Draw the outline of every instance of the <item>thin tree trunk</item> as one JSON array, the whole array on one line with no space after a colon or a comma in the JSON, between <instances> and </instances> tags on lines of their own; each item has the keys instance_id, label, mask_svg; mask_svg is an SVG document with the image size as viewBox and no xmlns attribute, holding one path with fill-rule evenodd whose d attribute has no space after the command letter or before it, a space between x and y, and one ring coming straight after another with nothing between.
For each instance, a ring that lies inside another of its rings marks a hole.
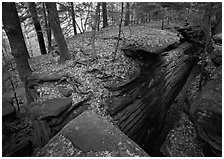
<instances>
[{"instance_id":1,"label":"thin tree trunk","mask_svg":"<svg viewBox=\"0 0 224 159\"><path fill-rule=\"evenodd\" d=\"M56 42L59 50L60 58L59 63L63 63L64 62L67 60L71 59L71 56L68 49L67 44L66 42L60 26L60 23L56 6L56 3L54 2L46 2L46 6L50 20L51 27L53 31Z\"/></svg>"},{"instance_id":2,"label":"thin tree trunk","mask_svg":"<svg viewBox=\"0 0 224 159\"><path fill-rule=\"evenodd\" d=\"M96 32L97 22L99 19L98 14L99 16L98 11L99 13L100 2L98 2L96 8L95 17L94 18L94 22L92 28L91 44L92 56L92 60L95 60L96 58L95 42L95 38Z\"/></svg>"},{"instance_id":3,"label":"thin tree trunk","mask_svg":"<svg viewBox=\"0 0 224 159\"><path fill-rule=\"evenodd\" d=\"M170 8L168 6L168 11L167 18L168 16L167 21L167 26L169 26L170 18ZM188 14L189 16L189 13Z\"/></svg>"},{"instance_id":4,"label":"thin tree trunk","mask_svg":"<svg viewBox=\"0 0 224 159\"><path fill-rule=\"evenodd\" d=\"M82 33L82 31L80 27L76 21L75 22L80 32L81 35Z\"/></svg>"},{"instance_id":5,"label":"thin tree trunk","mask_svg":"<svg viewBox=\"0 0 224 159\"><path fill-rule=\"evenodd\" d=\"M27 100L27 103L31 103L33 100L33 99L29 93L28 89L26 85L26 79L32 72L28 62L29 55L28 52L24 39L22 32L22 31L18 14L16 8L16 6L14 2L3 2L2 5L2 19L4 28L6 33L9 40L10 45L11 49L12 56L14 57L17 67L21 81L24 83L25 87L26 96Z\"/></svg>"},{"instance_id":6,"label":"thin tree trunk","mask_svg":"<svg viewBox=\"0 0 224 159\"><path fill-rule=\"evenodd\" d=\"M70 2L71 8L71 12L72 22L74 30L74 35L77 35L77 33L75 21L75 15L73 2Z\"/></svg>"},{"instance_id":7,"label":"thin tree trunk","mask_svg":"<svg viewBox=\"0 0 224 159\"><path fill-rule=\"evenodd\" d=\"M86 32L87 19L88 21L90 10L89 12L90 7L88 7L87 15L84 23L84 28Z\"/></svg>"},{"instance_id":8,"label":"thin tree trunk","mask_svg":"<svg viewBox=\"0 0 224 159\"><path fill-rule=\"evenodd\" d=\"M99 25L100 27L100 2L98 6L97 4L98 9L97 7L98 13L97 19L98 17L97 24L97 31L101 30L100 29Z\"/></svg>"},{"instance_id":9,"label":"thin tree trunk","mask_svg":"<svg viewBox=\"0 0 224 159\"><path fill-rule=\"evenodd\" d=\"M114 61L116 57L116 53L118 49L120 36L121 34L121 30L123 15L123 3L122 1L121 11L120 22L119 27L119 31L118 38L115 50L113 59Z\"/></svg>"},{"instance_id":10,"label":"thin tree trunk","mask_svg":"<svg viewBox=\"0 0 224 159\"><path fill-rule=\"evenodd\" d=\"M113 27L114 23L114 14L113 16L114 12L114 7L112 3L111 10L111 23Z\"/></svg>"},{"instance_id":11,"label":"thin tree trunk","mask_svg":"<svg viewBox=\"0 0 224 159\"><path fill-rule=\"evenodd\" d=\"M134 2L133 2L131 7L130 18L131 26L134 22Z\"/></svg>"},{"instance_id":12,"label":"thin tree trunk","mask_svg":"<svg viewBox=\"0 0 224 159\"><path fill-rule=\"evenodd\" d=\"M162 10L162 22L161 29L164 30L164 18L165 14L164 16L165 12L163 7Z\"/></svg>"},{"instance_id":13,"label":"thin tree trunk","mask_svg":"<svg viewBox=\"0 0 224 159\"><path fill-rule=\"evenodd\" d=\"M130 21L130 13L129 6L129 2L126 3L126 8L125 19L124 26L125 26L129 25Z\"/></svg>"},{"instance_id":14,"label":"thin tree trunk","mask_svg":"<svg viewBox=\"0 0 224 159\"><path fill-rule=\"evenodd\" d=\"M85 31L83 27L83 20L81 15L80 22L81 20L81 26L83 34Z\"/></svg>"},{"instance_id":15,"label":"thin tree trunk","mask_svg":"<svg viewBox=\"0 0 224 159\"><path fill-rule=\"evenodd\" d=\"M102 9L103 23L103 27L102 28L108 27L107 13L106 2L102 2Z\"/></svg>"},{"instance_id":16,"label":"thin tree trunk","mask_svg":"<svg viewBox=\"0 0 224 159\"><path fill-rule=\"evenodd\" d=\"M43 3L44 17L45 21L45 25L47 33L48 45L48 53L51 52L52 48L51 44L52 42L52 36L50 35L52 35L50 26L49 17L50 16L47 16L46 12L45 3Z\"/></svg>"},{"instance_id":17,"label":"thin tree trunk","mask_svg":"<svg viewBox=\"0 0 224 159\"><path fill-rule=\"evenodd\" d=\"M37 35L38 40L40 49L42 55L45 54L47 54L46 50L45 45L44 39L41 26L39 20L38 21L38 16L36 10L36 6L34 2L30 2L28 3L29 5L29 10L31 14L31 18L32 17L35 28Z\"/></svg>"}]
</instances>

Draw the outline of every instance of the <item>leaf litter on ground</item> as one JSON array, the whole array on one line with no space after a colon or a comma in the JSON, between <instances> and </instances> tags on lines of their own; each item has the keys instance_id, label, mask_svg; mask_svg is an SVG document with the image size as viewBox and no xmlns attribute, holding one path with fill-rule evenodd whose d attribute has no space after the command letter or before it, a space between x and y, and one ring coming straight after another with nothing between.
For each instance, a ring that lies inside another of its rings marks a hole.
<instances>
[{"instance_id":1,"label":"leaf litter on ground","mask_svg":"<svg viewBox=\"0 0 224 159\"><path fill-rule=\"evenodd\" d=\"M110 96L110 92L104 87L107 80L117 81L115 79L121 79L128 82L132 80L132 76L133 72L138 72L140 68L133 60L125 56L119 48L114 62L113 60L113 56L117 39L113 37L118 37L118 27L109 27L97 32L95 44L97 56L97 59L87 65L91 58L91 34L87 33L78 35L67 40L68 46L73 58L67 61L63 64L58 64L59 57L52 54L43 55L29 59L31 67L36 73L47 75L51 74L66 75L79 80L82 84L78 87L81 91L92 93L91 99L89 102L90 106L89 109L91 109L99 115L106 118L107 120L112 121L111 117L107 113L107 109L105 102L106 98ZM123 33L121 38L123 39L119 47L132 43L146 48L149 46L152 50L166 44L168 44L179 41L175 33L155 29L151 29L146 25L144 26L131 26L122 28ZM68 88L72 88L72 84L56 84L51 82L47 82L39 86L38 90L40 95L37 101L43 101L54 98L62 97L58 89L58 86L65 86ZM74 91L71 96L74 103L78 102L85 98L89 94L84 94ZM95 74L93 70L98 70Z\"/></svg>"}]
</instances>

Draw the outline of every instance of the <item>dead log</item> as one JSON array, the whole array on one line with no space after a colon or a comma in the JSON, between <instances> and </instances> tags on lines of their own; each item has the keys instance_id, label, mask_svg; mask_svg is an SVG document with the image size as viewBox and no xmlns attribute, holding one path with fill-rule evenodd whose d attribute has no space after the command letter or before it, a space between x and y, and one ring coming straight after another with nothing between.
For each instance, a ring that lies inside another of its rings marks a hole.
<instances>
[{"instance_id":1,"label":"dead log","mask_svg":"<svg viewBox=\"0 0 224 159\"><path fill-rule=\"evenodd\" d=\"M196 59L186 54L191 48L193 46L189 43L184 43L175 49L161 54L153 55L148 60L144 60L141 68L141 72L138 78L122 87L119 94L114 97L109 101L110 113L114 118L117 122L117 124L121 130L150 154L153 150L153 145L157 140L163 126L165 117L168 110L169 110L170 106L184 85L196 61ZM150 53L146 56L150 57ZM140 52L137 54L141 54Z\"/></svg>"}]
</instances>

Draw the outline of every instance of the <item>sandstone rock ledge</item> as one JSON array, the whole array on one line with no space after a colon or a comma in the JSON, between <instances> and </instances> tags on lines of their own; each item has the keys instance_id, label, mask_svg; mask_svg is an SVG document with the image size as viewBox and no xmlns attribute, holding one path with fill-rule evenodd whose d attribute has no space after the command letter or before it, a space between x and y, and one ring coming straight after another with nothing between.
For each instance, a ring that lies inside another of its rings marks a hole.
<instances>
[{"instance_id":1,"label":"sandstone rock ledge","mask_svg":"<svg viewBox=\"0 0 224 159\"><path fill-rule=\"evenodd\" d=\"M99 157L97 156L104 157L110 156L119 157L129 157L127 156L133 157L135 156L144 157L148 156L140 147L124 134L116 127L104 119L103 119L93 112L89 110L87 110L67 124L60 132L56 135L38 152L36 156L43 156L60 157L58 156L69 157L73 156L80 157Z\"/></svg>"}]
</instances>

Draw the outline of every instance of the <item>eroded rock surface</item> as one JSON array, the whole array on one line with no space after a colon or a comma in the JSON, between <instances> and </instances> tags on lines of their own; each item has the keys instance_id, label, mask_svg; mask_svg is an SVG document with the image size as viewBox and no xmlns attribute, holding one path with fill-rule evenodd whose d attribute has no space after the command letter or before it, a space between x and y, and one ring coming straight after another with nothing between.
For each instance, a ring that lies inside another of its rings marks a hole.
<instances>
[{"instance_id":1,"label":"eroded rock surface","mask_svg":"<svg viewBox=\"0 0 224 159\"><path fill-rule=\"evenodd\" d=\"M191 106L190 112L194 119L194 121L197 127L200 137L210 144L211 146L217 154L221 155L222 149L222 80L221 71L220 74L214 75L215 79L208 81L202 89L202 90L196 98Z\"/></svg>"},{"instance_id":2,"label":"eroded rock surface","mask_svg":"<svg viewBox=\"0 0 224 159\"><path fill-rule=\"evenodd\" d=\"M79 116L67 124L56 136L52 138L46 146L44 146L37 156L84 156L82 157L89 156L115 156L119 157L124 156L148 156L141 148L125 135L117 128L106 120L101 118L92 111L89 110L84 112Z\"/></svg>"},{"instance_id":3,"label":"eroded rock surface","mask_svg":"<svg viewBox=\"0 0 224 159\"><path fill-rule=\"evenodd\" d=\"M153 28L151 32L140 32L144 34L140 35L140 33L133 34L127 37L123 44L122 48L120 49L127 53L125 54L130 54L130 51L136 52L137 51L144 51L148 53L157 54L158 54L167 50L171 46L178 46L179 42L180 44L180 39L177 35L176 33L172 33L172 32L154 29ZM129 52L126 51L128 50Z\"/></svg>"},{"instance_id":4,"label":"eroded rock surface","mask_svg":"<svg viewBox=\"0 0 224 159\"><path fill-rule=\"evenodd\" d=\"M16 115L16 110L14 106L13 107L13 103L12 99L6 98L8 99L3 99L2 104L2 119L5 120L10 120L15 119Z\"/></svg>"},{"instance_id":5,"label":"eroded rock surface","mask_svg":"<svg viewBox=\"0 0 224 159\"><path fill-rule=\"evenodd\" d=\"M72 105L72 99L70 98L54 98L56 99L52 99L42 102L43 103L33 104L31 110L31 111L37 118L42 119L49 117L54 117L58 116L62 113Z\"/></svg>"}]
</instances>

